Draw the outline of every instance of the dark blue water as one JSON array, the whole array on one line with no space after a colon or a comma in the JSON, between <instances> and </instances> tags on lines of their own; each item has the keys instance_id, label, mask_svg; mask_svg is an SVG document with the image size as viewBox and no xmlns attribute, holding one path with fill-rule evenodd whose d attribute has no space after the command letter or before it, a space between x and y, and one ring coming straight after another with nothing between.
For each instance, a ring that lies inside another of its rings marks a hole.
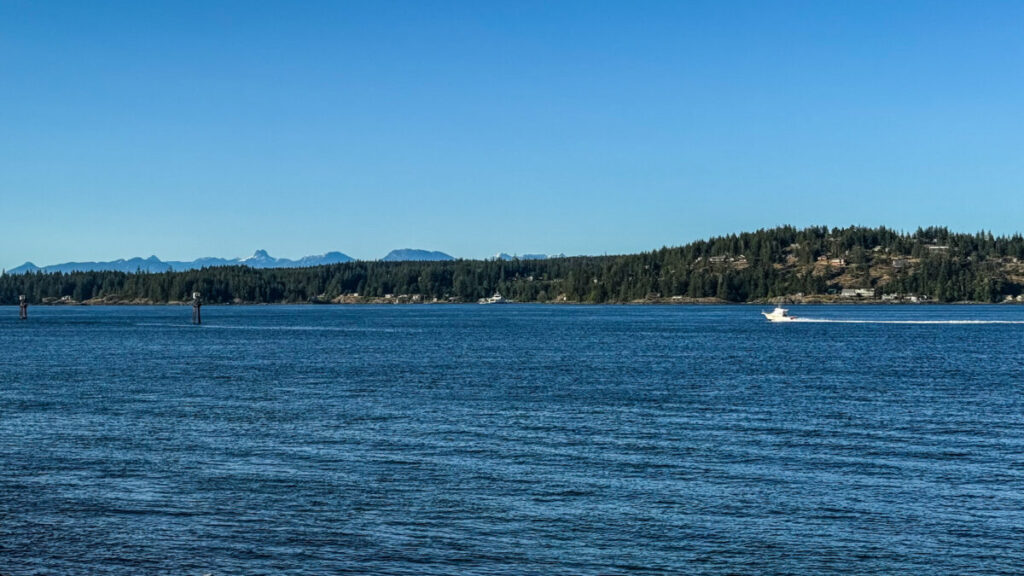
<instances>
[{"instance_id":1,"label":"dark blue water","mask_svg":"<svg viewBox=\"0 0 1024 576\"><path fill-rule=\"evenodd\" d=\"M31 308L29 322L18 322L16 308L0 308L0 571L7 576L35 574L549 574L694 573L1021 574L1024 563L1024 325L767 324L753 307L470 306L206 307L203 327L189 326L190 308ZM793 314L835 319L1024 320L1024 307L880 307L794 307Z\"/></svg>"}]
</instances>

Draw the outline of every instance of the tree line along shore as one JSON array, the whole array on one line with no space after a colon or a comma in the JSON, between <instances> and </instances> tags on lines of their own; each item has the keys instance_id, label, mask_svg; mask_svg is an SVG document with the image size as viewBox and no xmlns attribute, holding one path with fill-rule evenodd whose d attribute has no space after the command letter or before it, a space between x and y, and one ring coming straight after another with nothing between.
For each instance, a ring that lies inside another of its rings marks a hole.
<instances>
[{"instance_id":1,"label":"tree line along shore","mask_svg":"<svg viewBox=\"0 0 1024 576\"><path fill-rule=\"evenodd\" d=\"M629 255L567 257L542 260L481 260L381 262L361 261L305 268L263 269L235 266L162 273L95 272L0 274L0 304L16 304L22 294L33 304L168 304L189 302L193 292L201 292L204 303L403 303L474 302L498 292L512 302L616 303L803 302L985 302L1024 301L1024 236L995 236L985 231L974 234L954 233L943 227L929 227L909 233L889 229L858 227L841 228L786 226L692 242L682 246Z\"/></svg>"}]
</instances>

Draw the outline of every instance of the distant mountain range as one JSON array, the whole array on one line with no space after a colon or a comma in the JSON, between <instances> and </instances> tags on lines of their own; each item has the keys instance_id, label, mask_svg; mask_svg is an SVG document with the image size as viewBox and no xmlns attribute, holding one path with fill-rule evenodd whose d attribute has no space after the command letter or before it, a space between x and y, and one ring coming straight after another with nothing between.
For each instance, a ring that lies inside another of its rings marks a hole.
<instances>
[{"instance_id":1,"label":"distant mountain range","mask_svg":"<svg viewBox=\"0 0 1024 576\"><path fill-rule=\"evenodd\" d=\"M437 251L431 251L407 248L403 249L392 250L381 260L390 262L395 261L446 261L455 260L455 258L445 253Z\"/></svg>"},{"instance_id":2,"label":"distant mountain range","mask_svg":"<svg viewBox=\"0 0 1024 576\"><path fill-rule=\"evenodd\" d=\"M512 255L505 253L499 253L494 256L493 260L500 260L509 261L518 259L519 260L541 260L553 258L564 258L565 254L548 255L546 254L532 254Z\"/></svg>"},{"instance_id":3,"label":"distant mountain range","mask_svg":"<svg viewBox=\"0 0 1024 576\"><path fill-rule=\"evenodd\" d=\"M213 257L205 257L190 261L163 261L156 257L123 259L106 262L71 262L39 267L29 262L8 271L11 275L37 271L48 272L99 271L117 271L129 273L140 272L157 273L169 271L180 271L209 267L236 266L240 265L255 268L291 268L315 266L353 261L351 257L340 252L330 252L320 255L308 256L295 260L274 258L264 250L257 250L251 257L228 259Z\"/></svg>"},{"instance_id":4,"label":"distant mountain range","mask_svg":"<svg viewBox=\"0 0 1024 576\"><path fill-rule=\"evenodd\" d=\"M271 257L265 250L256 250L251 257L229 259L210 257L199 258L192 261L163 261L155 256L144 258L139 257L103 262L71 262L38 267L30 261L6 272L10 274L20 274L39 271L48 273L57 272L67 273L78 271L117 271L129 273L141 272L155 273L227 266L247 266L253 268L299 268L349 262L356 260L343 253L335 251L319 255L306 256L295 260ZM390 251L382 260L390 262L403 261L452 261L454 257L442 252L407 248ZM509 260L516 258L523 260L550 258L546 255L532 254L517 256L500 253L494 259Z\"/></svg>"}]
</instances>

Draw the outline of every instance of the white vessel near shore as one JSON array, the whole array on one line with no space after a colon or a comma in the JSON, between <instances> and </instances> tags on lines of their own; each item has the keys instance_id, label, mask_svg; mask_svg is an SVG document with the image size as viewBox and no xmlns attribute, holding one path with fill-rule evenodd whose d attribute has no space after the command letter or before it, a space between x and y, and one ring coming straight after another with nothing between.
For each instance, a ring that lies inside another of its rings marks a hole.
<instances>
[{"instance_id":1,"label":"white vessel near shore","mask_svg":"<svg viewBox=\"0 0 1024 576\"><path fill-rule=\"evenodd\" d=\"M489 298L482 298L478 300L478 304L496 304L505 303L509 302L498 292L496 292L493 296Z\"/></svg>"},{"instance_id":2,"label":"white vessel near shore","mask_svg":"<svg viewBox=\"0 0 1024 576\"><path fill-rule=\"evenodd\" d=\"M782 306L777 306L770 312L761 312L769 322L782 322L793 321L798 318L795 316L790 316L787 309L780 307Z\"/></svg>"}]
</instances>

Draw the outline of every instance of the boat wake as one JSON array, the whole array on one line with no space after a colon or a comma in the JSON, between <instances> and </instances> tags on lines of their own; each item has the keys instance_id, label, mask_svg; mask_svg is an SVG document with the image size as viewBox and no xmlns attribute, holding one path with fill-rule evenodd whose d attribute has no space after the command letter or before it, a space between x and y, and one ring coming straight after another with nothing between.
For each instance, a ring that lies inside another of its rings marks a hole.
<instances>
[{"instance_id":1,"label":"boat wake","mask_svg":"<svg viewBox=\"0 0 1024 576\"><path fill-rule=\"evenodd\" d=\"M868 320L846 319L831 319L799 317L789 319L789 322L810 323L866 324L897 324L920 325L997 325L1004 324L1017 325L1024 324L1024 320L1020 321L1012 320Z\"/></svg>"},{"instance_id":2,"label":"boat wake","mask_svg":"<svg viewBox=\"0 0 1024 576\"><path fill-rule=\"evenodd\" d=\"M896 324L919 325L991 325L1008 324L1013 325L1024 324L1024 320L956 320L952 319L944 320L914 320L910 319L902 320L845 319L811 318L807 317L790 315L788 309L777 306L770 312L760 312L768 321L774 323L787 323L791 322L806 323L868 324Z\"/></svg>"}]
</instances>

